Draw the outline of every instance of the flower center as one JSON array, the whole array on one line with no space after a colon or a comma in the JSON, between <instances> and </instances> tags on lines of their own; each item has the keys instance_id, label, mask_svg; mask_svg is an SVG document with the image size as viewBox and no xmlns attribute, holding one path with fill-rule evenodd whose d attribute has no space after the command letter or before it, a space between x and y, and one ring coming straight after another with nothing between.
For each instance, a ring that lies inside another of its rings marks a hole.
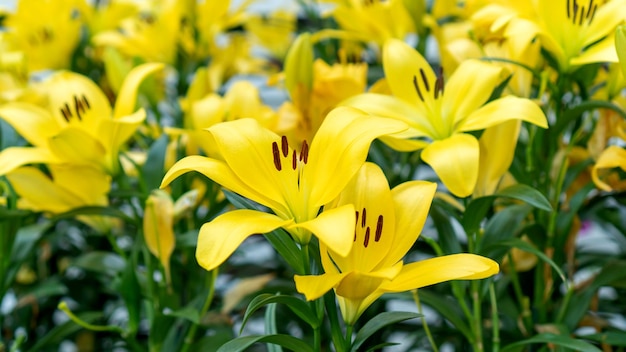
<instances>
[{"instance_id":1,"label":"flower center","mask_svg":"<svg viewBox=\"0 0 626 352\"><path fill-rule=\"evenodd\" d=\"M356 223L354 237L354 242L358 241L357 240L357 233L363 234L363 247L365 248L369 247L371 234L370 226L366 226L367 224L367 213L366 208L363 208L361 213L358 211L355 212L356 216ZM379 242L382 235L383 225L383 215L379 215L376 222L376 227L374 235L374 242ZM360 222L360 228L359 225L359 220Z\"/></svg>"},{"instance_id":2,"label":"flower center","mask_svg":"<svg viewBox=\"0 0 626 352\"><path fill-rule=\"evenodd\" d=\"M571 20L574 25L582 26L584 20L586 19L589 26L593 20L596 11L598 6L597 4L594 4L594 0L590 0L586 9L585 6L579 6L577 0L567 0L566 6L567 12L567 17Z\"/></svg>"},{"instance_id":3,"label":"flower center","mask_svg":"<svg viewBox=\"0 0 626 352\"><path fill-rule=\"evenodd\" d=\"M41 27L40 29L33 32L32 32L28 38L29 43L33 46L42 45L43 45L50 42L54 39L54 32L50 29L47 27Z\"/></svg>"},{"instance_id":4,"label":"flower center","mask_svg":"<svg viewBox=\"0 0 626 352\"><path fill-rule=\"evenodd\" d=\"M413 84L415 88L417 94L419 98L422 102L426 102L424 96L420 87L422 85L426 93L430 93L430 84L423 69L421 67L420 70L421 82L415 74L413 77ZM439 72L435 81L433 91L435 101L441 96L443 96L444 88L444 84L443 67L439 67Z\"/></svg>"},{"instance_id":5,"label":"flower center","mask_svg":"<svg viewBox=\"0 0 626 352\"><path fill-rule=\"evenodd\" d=\"M299 154L295 150L291 150L291 157L290 154L290 147L286 136L282 136L280 148L277 142L272 142L272 153L274 165L277 171L288 170L290 168L283 168L283 164L291 166L291 170L297 172L297 182L299 188L300 182L303 167L308 161L309 146L305 139L303 143Z\"/></svg>"},{"instance_id":6,"label":"flower center","mask_svg":"<svg viewBox=\"0 0 626 352\"><path fill-rule=\"evenodd\" d=\"M87 110L91 109L90 104L85 95L84 94L79 97L75 95L73 97L73 101L71 100L65 103L60 107L60 111L64 119L69 123L72 118L77 117L79 121L82 121L82 117L87 111Z\"/></svg>"}]
</instances>

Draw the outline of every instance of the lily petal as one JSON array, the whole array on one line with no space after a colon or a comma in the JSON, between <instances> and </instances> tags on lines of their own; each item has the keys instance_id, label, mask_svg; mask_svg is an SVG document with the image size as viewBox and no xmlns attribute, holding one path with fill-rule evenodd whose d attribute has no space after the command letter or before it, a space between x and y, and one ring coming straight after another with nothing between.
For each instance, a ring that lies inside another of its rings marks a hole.
<instances>
[{"instance_id":1,"label":"lily petal","mask_svg":"<svg viewBox=\"0 0 626 352\"><path fill-rule=\"evenodd\" d=\"M53 115L61 126L68 124L74 127L83 129L85 131L98 131L101 121L107 119L111 119L111 107L107 98L99 87L92 81L88 78L79 74L67 71L61 71L53 75L46 83L49 100L49 108Z\"/></svg>"},{"instance_id":2,"label":"lily petal","mask_svg":"<svg viewBox=\"0 0 626 352\"><path fill-rule=\"evenodd\" d=\"M309 155L309 164L303 169L303 181L308 182L314 182L315 187L311 189L311 194L309 200L310 204L320 206L328 203L338 195L362 165L366 158L371 142L376 138L384 135L401 132L407 128L405 123L385 118L373 117L360 110L348 107L337 107L330 112L316 134L312 143ZM304 187L312 187L305 183Z\"/></svg>"},{"instance_id":3,"label":"lily petal","mask_svg":"<svg viewBox=\"0 0 626 352\"><path fill-rule=\"evenodd\" d=\"M355 217L355 210L353 205L349 204L334 209L326 210L312 220L300 223L294 224L293 227L302 228L306 229L312 233L331 250L343 257L347 256L352 248L354 231Z\"/></svg>"},{"instance_id":4,"label":"lily petal","mask_svg":"<svg viewBox=\"0 0 626 352\"><path fill-rule=\"evenodd\" d=\"M446 121L450 121L455 125L470 115L487 101L491 95L493 91L502 80L502 76L503 67L477 60L466 60L461 63L454 73L446 83L442 104L442 115Z\"/></svg>"},{"instance_id":5,"label":"lily petal","mask_svg":"<svg viewBox=\"0 0 626 352\"><path fill-rule=\"evenodd\" d=\"M61 213L82 205L85 205L78 196L69 192L54 182L40 170L34 167L21 167L5 175L19 196L26 201L27 207L36 211L45 211L53 213Z\"/></svg>"},{"instance_id":6,"label":"lily petal","mask_svg":"<svg viewBox=\"0 0 626 352\"><path fill-rule=\"evenodd\" d=\"M252 188L241 180L231 169L225 162L215 159L199 156L189 156L180 160L169 169L162 181L160 187L164 188L181 175L191 171L196 171L211 179L225 188L241 195L247 198L253 199L258 202L273 209L280 205L263 194Z\"/></svg>"},{"instance_id":7,"label":"lily petal","mask_svg":"<svg viewBox=\"0 0 626 352\"><path fill-rule=\"evenodd\" d=\"M623 76L626 77L626 25L622 25L617 28L615 38L615 45L617 54L619 58L619 61L621 65L622 71Z\"/></svg>"},{"instance_id":8,"label":"lily petal","mask_svg":"<svg viewBox=\"0 0 626 352\"><path fill-rule=\"evenodd\" d=\"M472 254L453 254L429 259L404 265L401 272L395 279L380 286L380 289L387 292L401 292L419 288L451 280L459 280L480 279L489 277L499 272L499 265L494 261L485 257Z\"/></svg>"},{"instance_id":9,"label":"lily petal","mask_svg":"<svg viewBox=\"0 0 626 352\"><path fill-rule=\"evenodd\" d=\"M395 230L398 235L396 236L391 250L387 253L383 266L391 266L401 260L414 244L422 230L438 185L432 182L420 181L408 181L397 186L391 190L395 212Z\"/></svg>"},{"instance_id":10,"label":"lily petal","mask_svg":"<svg viewBox=\"0 0 626 352\"><path fill-rule=\"evenodd\" d=\"M103 138L101 139L106 150L116 155L119 147L131 137L146 118L146 112L142 109L140 109L133 114L123 116L117 119L104 120L101 126L101 130Z\"/></svg>"},{"instance_id":11,"label":"lily petal","mask_svg":"<svg viewBox=\"0 0 626 352\"><path fill-rule=\"evenodd\" d=\"M59 162L59 159L48 150L49 149L34 147L10 147L3 150L0 154L0 175L4 175L14 170L19 167L27 164L42 163L52 163Z\"/></svg>"},{"instance_id":12,"label":"lily petal","mask_svg":"<svg viewBox=\"0 0 626 352\"><path fill-rule=\"evenodd\" d=\"M479 159L479 145L477 140L472 135L466 134L455 134L448 138L434 142L424 149L421 156L424 162L430 165L441 180L451 193L459 197L466 197L472 194L477 180Z\"/></svg>"},{"instance_id":13,"label":"lily petal","mask_svg":"<svg viewBox=\"0 0 626 352\"><path fill-rule=\"evenodd\" d=\"M456 131L463 132L481 130L501 123L508 120L520 120L532 123L540 127L544 128L548 127L546 116L536 103L528 99L508 96L503 98L495 100L485 105L472 113L465 119L461 121L455 128Z\"/></svg>"},{"instance_id":14,"label":"lily petal","mask_svg":"<svg viewBox=\"0 0 626 352\"><path fill-rule=\"evenodd\" d=\"M96 167L102 167L105 160L106 151L100 142L83 130L78 128L68 127L63 130L48 141L48 146L51 152L60 159L68 162L82 164L92 165Z\"/></svg>"},{"instance_id":15,"label":"lily petal","mask_svg":"<svg viewBox=\"0 0 626 352\"><path fill-rule=\"evenodd\" d=\"M118 95L113 114L113 120L130 114L134 111L135 107L138 89L143 80L149 75L155 72L163 69L165 65L161 63L146 63L136 67L129 72L124 81Z\"/></svg>"},{"instance_id":16,"label":"lily petal","mask_svg":"<svg viewBox=\"0 0 626 352\"><path fill-rule=\"evenodd\" d=\"M46 146L48 138L58 133L60 127L48 111L38 106L21 102L11 102L0 107L0 117L8 123L23 137L34 146L42 147Z\"/></svg>"},{"instance_id":17,"label":"lily petal","mask_svg":"<svg viewBox=\"0 0 626 352\"><path fill-rule=\"evenodd\" d=\"M422 111L411 104L399 99L386 95L371 93L365 93L348 98L341 103L342 106L350 106L367 112L375 116L391 118L406 123L410 129L403 133L410 133L410 137L416 137L425 136L433 138L435 134L435 130L431 125L427 115L424 115Z\"/></svg>"},{"instance_id":18,"label":"lily petal","mask_svg":"<svg viewBox=\"0 0 626 352\"><path fill-rule=\"evenodd\" d=\"M626 150L617 146L610 146L602 152L592 170L592 178L597 187L605 191L611 191L612 189L610 185L605 182L601 180L599 173L599 169L609 169L618 167L624 171L626 171Z\"/></svg>"},{"instance_id":19,"label":"lily petal","mask_svg":"<svg viewBox=\"0 0 626 352\"><path fill-rule=\"evenodd\" d=\"M328 273L320 275L305 275L307 276L294 275L294 279L297 291L305 295L305 298L309 301L317 299L322 296L340 283L341 281L347 274L345 273L331 274Z\"/></svg>"},{"instance_id":20,"label":"lily petal","mask_svg":"<svg viewBox=\"0 0 626 352\"><path fill-rule=\"evenodd\" d=\"M429 64L418 52L402 41L397 39L390 39L385 42L383 49L383 66L386 78L393 95L415 106L423 116L430 116L432 111L436 111L435 106L435 82L437 78Z\"/></svg>"},{"instance_id":21,"label":"lily petal","mask_svg":"<svg viewBox=\"0 0 626 352\"><path fill-rule=\"evenodd\" d=\"M288 225L294 220L284 220L274 215L257 211L245 209L241 209L225 213L217 217L209 223L205 223L201 228L199 234L196 252L196 257L199 264L208 271L215 269L225 261L247 237L259 233L266 233Z\"/></svg>"}]
</instances>

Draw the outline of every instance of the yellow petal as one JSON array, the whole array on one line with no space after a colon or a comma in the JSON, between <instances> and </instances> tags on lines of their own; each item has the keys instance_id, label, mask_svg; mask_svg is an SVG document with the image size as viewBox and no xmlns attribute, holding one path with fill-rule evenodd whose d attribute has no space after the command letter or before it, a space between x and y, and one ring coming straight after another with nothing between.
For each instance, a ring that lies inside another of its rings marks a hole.
<instances>
[{"instance_id":1,"label":"yellow petal","mask_svg":"<svg viewBox=\"0 0 626 352\"><path fill-rule=\"evenodd\" d=\"M105 162L105 152L104 148L100 142L84 131L80 129L71 127L63 130L60 133L49 139L48 146L51 152L60 159L68 162L96 166L94 167L102 166Z\"/></svg>"},{"instance_id":2,"label":"yellow petal","mask_svg":"<svg viewBox=\"0 0 626 352\"><path fill-rule=\"evenodd\" d=\"M23 165L37 163L50 163L59 162L59 159L54 156L48 149L33 147L10 147L0 151L0 175L4 175Z\"/></svg>"},{"instance_id":3,"label":"yellow petal","mask_svg":"<svg viewBox=\"0 0 626 352\"><path fill-rule=\"evenodd\" d=\"M613 33L606 38L583 51L581 54L570 59L570 65L574 66L602 62L618 62L619 60L616 50L615 43L615 37Z\"/></svg>"},{"instance_id":4,"label":"yellow petal","mask_svg":"<svg viewBox=\"0 0 626 352\"><path fill-rule=\"evenodd\" d=\"M0 117L8 123L23 137L34 146L42 147L46 146L47 139L57 133L60 129L58 124L51 114L46 110L35 105L19 102L14 102L3 105L0 109Z\"/></svg>"},{"instance_id":5,"label":"yellow petal","mask_svg":"<svg viewBox=\"0 0 626 352\"><path fill-rule=\"evenodd\" d=\"M120 146L126 142L136 131L138 127L142 124L146 116L145 110L141 109L130 115L125 115L120 118L104 120L102 123L100 131L102 137L101 140L105 149L117 159Z\"/></svg>"},{"instance_id":6,"label":"yellow petal","mask_svg":"<svg viewBox=\"0 0 626 352\"><path fill-rule=\"evenodd\" d=\"M170 258L175 246L175 239L173 226L174 216L174 205L170 195L166 192L162 190L154 190L146 200L145 211L143 221L143 233L146 246L153 255L158 258L164 268L168 285L170 282Z\"/></svg>"},{"instance_id":7,"label":"yellow petal","mask_svg":"<svg viewBox=\"0 0 626 352\"><path fill-rule=\"evenodd\" d=\"M48 176L35 167L23 167L14 170L6 175L7 178L18 195L26 201L27 207L36 211L44 211L54 213L61 213L86 204L83 203L78 196L73 194L52 181Z\"/></svg>"},{"instance_id":8,"label":"yellow petal","mask_svg":"<svg viewBox=\"0 0 626 352\"><path fill-rule=\"evenodd\" d=\"M617 28L616 32L615 43L616 50L622 69L622 73L625 78L626 76L626 25L622 25Z\"/></svg>"},{"instance_id":9,"label":"yellow petal","mask_svg":"<svg viewBox=\"0 0 626 352\"><path fill-rule=\"evenodd\" d=\"M373 117L357 109L346 107L337 107L329 113L315 136L310 148L309 161L303 171L303 180L314 183L309 200L310 204L320 206L328 203L337 196L365 161L371 142L376 138L388 134L397 133L406 129L406 124L390 119Z\"/></svg>"},{"instance_id":10,"label":"yellow petal","mask_svg":"<svg viewBox=\"0 0 626 352\"><path fill-rule=\"evenodd\" d=\"M474 191L474 197L478 197L493 194L501 178L508 170L513 160L514 154L521 125L520 121L512 120L486 129L481 136L479 140L480 151L479 172L476 187Z\"/></svg>"},{"instance_id":11,"label":"yellow petal","mask_svg":"<svg viewBox=\"0 0 626 352\"><path fill-rule=\"evenodd\" d=\"M437 187L436 183L421 181L410 181L401 184L393 188L391 192L395 211L395 230L396 234L393 245L385 258L383 266L391 266L401 260L414 244L421 232L427 217Z\"/></svg>"},{"instance_id":12,"label":"yellow petal","mask_svg":"<svg viewBox=\"0 0 626 352\"><path fill-rule=\"evenodd\" d=\"M433 138L436 133L428 118L423 111L404 101L393 97L380 94L370 93L364 93L344 100L340 105L353 107L367 112L375 116L391 118L406 123L409 127L408 131L403 132L404 138L426 136Z\"/></svg>"},{"instance_id":13,"label":"yellow petal","mask_svg":"<svg viewBox=\"0 0 626 352\"><path fill-rule=\"evenodd\" d=\"M436 76L429 64L418 52L400 40L396 39L390 39L385 42L383 49L383 66L387 82L394 96L395 96L413 105L420 111L422 116L429 116L431 111L435 111L435 101L434 97Z\"/></svg>"},{"instance_id":14,"label":"yellow petal","mask_svg":"<svg viewBox=\"0 0 626 352\"><path fill-rule=\"evenodd\" d=\"M353 241L355 218L355 213L354 206L350 204L333 209L324 211L314 219L306 222L295 224L293 227L304 228L312 233L323 243L329 248L340 255L345 257L350 251L353 245Z\"/></svg>"},{"instance_id":15,"label":"yellow petal","mask_svg":"<svg viewBox=\"0 0 626 352\"><path fill-rule=\"evenodd\" d=\"M294 98L299 95L308 96L312 88L313 80L313 48L311 42L310 33L304 32L298 36L292 45L285 59L285 87L290 94L293 102Z\"/></svg>"},{"instance_id":16,"label":"yellow petal","mask_svg":"<svg viewBox=\"0 0 626 352\"><path fill-rule=\"evenodd\" d=\"M203 225L200 230L197 244L196 257L200 266L210 271L216 268L226 260L246 238L254 234L270 232L278 228L286 226L293 222L290 220L284 220L274 215L246 209L228 212L219 216L210 222Z\"/></svg>"},{"instance_id":17,"label":"yellow petal","mask_svg":"<svg viewBox=\"0 0 626 352\"><path fill-rule=\"evenodd\" d=\"M111 107L107 98L99 87L92 81L88 78L76 73L66 71L62 71L53 75L50 79L45 82L49 99L49 109L52 113L60 125L64 125L68 124L73 127L82 129L96 135L100 125L101 121L111 118Z\"/></svg>"},{"instance_id":18,"label":"yellow petal","mask_svg":"<svg viewBox=\"0 0 626 352\"><path fill-rule=\"evenodd\" d=\"M134 111L135 107L138 89L143 80L149 75L155 72L163 69L165 65L161 63L147 63L138 66L131 70L124 81L118 95L114 109L113 118L116 119L130 114Z\"/></svg>"},{"instance_id":19,"label":"yellow petal","mask_svg":"<svg viewBox=\"0 0 626 352\"><path fill-rule=\"evenodd\" d=\"M477 178L478 173L479 153L479 145L477 140L472 136L468 134L456 134L448 138L434 142L423 150L421 157L426 163L430 165L441 180L451 193L459 197L467 197L473 192Z\"/></svg>"},{"instance_id":20,"label":"yellow petal","mask_svg":"<svg viewBox=\"0 0 626 352\"><path fill-rule=\"evenodd\" d=\"M469 280L486 278L499 273L499 267L496 262L488 258L472 254L454 254L452 255L442 256L404 265L400 274L392 281L381 285L380 289L389 292L401 292L419 288L451 280Z\"/></svg>"},{"instance_id":21,"label":"yellow petal","mask_svg":"<svg viewBox=\"0 0 626 352\"><path fill-rule=\"evenodd\" d=\"M605 182L600 178L599 171L601 169L607 169L619 167L621 170L626 171L626 150L617 146L610 146L602 152L592 170L592 178L597 187L603 190L608 191L612 190L611 186Z\"/></svg>"},{"instance_id":22,"label":"yellow petal","mask_svg":"<svg viewBox=\"0 0 626 352\"><path fill-rule=\"evenodd\" d=\"M442 115L446 121L450 121L455 125L467 117L485 103L489 98L496 87L502 80L502 67L478 60L468 60L461 63L449 80L445 84L445 89L442 104Z\"/></svg>"},{"instance_id":23,"label":"yellow petal","mask_svg":"<svg viewBox=\"0 0 626 352\"><path fill-rule=\"evenodd\" d=\"M294 275L294 279L296 286L297 292L304 294L306 299L310 301L318 299L331 289L335 287L347 274L344 273L334 274L327 273L322 275L308 275L306 276Z\"/></svg>"},{"instance_id":24,"label":"yellow petal","mask_svg":"<svg viewBox=\"0 0 626 352\"><path fill-rule=\"evenodd\" d=\"M396 237L394 208L390 189L386 178L380 167L372 163L365 163L339 196L338 204L353 204L356 212L356 226L349 238L355 242L348 256L344 255L337 256L333 254L333 259L340 271L345 272L355 271L367 273L380 269L380 265L386 258L387 254L395 244Z\"/></svg>"},{"instance_id":25,"label":"yellow petal","mask_svg":"<svg viewBox=\"0 0 626 352\"><path fill-rule=\"evenodd\" d=\"M201 156L189 156L180 160L169 169L163 179L160 187L162 188L166 186L181 175L191 171L196 171L211 179L225 188L246 197L254 200L273 209L280 205L265 196L262 190L257 190L252 188L240 179L225 162L218 160Z\"/></svg>"},{"instance_id":26,"label":"yellow petal","mask_svg":"<svg viewBox=\"0 0 626 352\"><path fill-rule=\"evenodd\" d=\"M457 125L454 130L462 132L481 130L501 123L508 120L520 120L532 123L540 127L544 128L548 127L546 116L536 103L528 99L508 96L489 103L475 111Z\"/></svg>"},{"instance_id":27,"label":"yellow petal","mask_svg":"<svg viewBox=\"0 0 626 352\"><path fill-rule=\"evenodd\" d=\"M82 204L97 205L104 205L108 204L107 193L109 192L111 184L111 177L100 169L88 166L62 163L64 164L58 164L48 165L54 183L67 190L82 200Z\"/></svg>"}]
</instances>

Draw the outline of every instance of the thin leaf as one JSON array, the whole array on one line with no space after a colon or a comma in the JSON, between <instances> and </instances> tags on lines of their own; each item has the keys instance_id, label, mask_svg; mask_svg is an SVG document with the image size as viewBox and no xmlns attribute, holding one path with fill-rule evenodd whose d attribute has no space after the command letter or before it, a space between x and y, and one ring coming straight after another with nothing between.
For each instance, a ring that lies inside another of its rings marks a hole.
<instances>
[{"instance_id":1,"label":"thin leaf","mask_svg":"<svg viewBox=\"0 0 626 352\"><path fill-rule=\"evenodd\" d=\"M154 189L158 189L165 173L164 169L166 150L168 143L168 138L167 134L164 134L154 142L150 147L145 164L143 166L141 172L141 176L143 180L143 184L145 188L144 191L148 192Z\"/></svg>"},{"instance_id":2,"label":"thin leaf","mask_svg":"<svg viewBox=\"0 0 626 352\"><path fill-rule=\"evenodd\" d=\"M59 344L69 336L85 328L69 320L64 323L55 327L42 337L37 338L36 343L30 348L29 352L34 352L46 350L54 348L58 348ZM102 318L104 314L101 312L83 312L76 315L83 321L89 323L93 323Z\"/></svg>"},{"instance_id":3,"label":"thin leaf","mask_svg":"<svg viewBox=\"0 0 626 352\"><path fill-rule=\"evenodd\" d=\"M277 334L278 330L276 324L276 315L277 303L270 303L267 307L265 314L265 331L267 335ZM283 352L282 348L278 345L270 344L266 347L268 347L268 352Z\"/></svg>"},{"instance_id":4,"label":"thin leaf","mask_svg":"<svg viewBox=\"0 0 626 352\"><path fill-rule=\"evenodd\" d=\"M240 331L242 331L245 325L254 312L255 312L262 307L269 304L276 303L285 304L290 310L313 328L316 328L320 326L321 322L311 309L307 303L298 298L293 296L283 295L261 294L253 299L248 306L243 318Z\"/></svg>"},{"instance_id":5,"label":"thin leaf","mask_svg":"<svg viewBox=\"0 0 626 352\"><path fill-rule=\"evenodd\" d=\"M107 275L114 276L122 272L127 266L126 260L120 256L114 253L103 251L94 251L82 255L78 257L73 261L73 265L82 269L98 273L102 273Z\"/></svg>"},{"instance_id":6,"label":"thin leaf","mask_svg":"<svg viewBox=\"0 0 626 352\"><path fill-rule=\"evenodd\" d=\"M558 335L547 333L543 333L528 339L517 342L504 347L501 351L505 352L514 350L518 347L538 343L553 344L582 352L601 352L601 350L590 344L584 341L564 335Z\"/></svg>"},{"instance_id":7,"label":"thin leaf","mask_svg":"<svg viewBox=\"0 0 626 352\"><path fill-rule=\"evenodd\" d=\"M495 195L499 197L505 197L523 201L532 206L539 209L546 211L553 211L552 207L550 203L543 194L536 189L524 184L515 184L499 191Z\"/></svg>"},{"instance_id":8,"label":"thin leaf","mask_svg":"<svg viewBox=\"0 0 626 352\"><path fill-rule=\"evenodd\" d=\"M281 334L276 334L274 335L255 335L240 337L230 341L219 348L216 352L237 352L244 351L249 347L256 343L262 342L276 344L291 350L301 352L315 352L309 345L309 344L292 336Z\"/></svg>"},{"instance_id":9,"label":"thin leaf","mask_svg":"<svg viewBox=\"0 0 626 352\"><path fill-rule=\"evenodd\" d=\"M56 222L62 219L70 219L75 218L80 215L89 215L108 216L120 219L127 223L135 225L136 223L135 219L134 219L118 209L112 207L100 206L86 206L84 207L76 208L66 212L56 215L51 218L51 221Z\"/></svg>"},{"instance_id":10,"label":"thin leaf","mask_svg":"<svg viewBox=\"0 0 626 352\"><path fill-rule=\"evenodd\" d=\"M588 340L597 341L597 342L610 345L610 346L621 347L626 347L626 332L616 331L608 331L608 332L592 334L590 335L583 335L579 337Z\"/></svg>"},{"instance_id":11,"label":"thin leaf","mask_svg":"<svg viewBox=\"0 0 626 352\"><path fill-rule=\"evenodd\" d=\"M498 242L497 246L503 246L508 248L512 248L514 247L533 254L540 258L542 260L550 265L557 273L563 282L567 284L568 282L564 273L552 259L551 259L542 252L527 242L517 238L513 238L499 243Z\"/></svg>"},{"instance_id":12,"label":"thin leaf","mask_svg":"<svg viewBox=\"0 0 626 352\"><path fill-rule=\"evenodd\" d=\"M436 294L427 290L421 289L419 292L419 297L423 302L437 311L469 340L473 335L468 325L463 319L463 313L456 300L449 300L439 294Z\"/></svg>"},{"instance_id":13,"label":"thin leaf","mask_svg":"<svg viewBox=\"0 0 626 352\"><path fill-rule=\"evenodd\" d=\"M384 312L377 315L366 323L357 333L353 342L351 349L354 352L358 351L365 341L375 333L386 326L407 320L417 318L423 316L420 314L409 312Z\"/></svg>"}]
</instances>

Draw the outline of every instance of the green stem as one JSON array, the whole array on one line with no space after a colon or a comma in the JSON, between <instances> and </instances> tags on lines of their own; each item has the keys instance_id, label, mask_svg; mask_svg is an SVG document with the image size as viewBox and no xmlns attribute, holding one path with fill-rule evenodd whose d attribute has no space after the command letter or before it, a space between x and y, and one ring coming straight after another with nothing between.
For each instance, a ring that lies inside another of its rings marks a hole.
<instances>
[{"instance_id":1,"label":"green stem","mask_svg":"<svg viewBox=\"0 0 626 352\"><path fill-rule=\"evenodd\" d=\"M347 346L348 350L349 350L352 345L352 339L353 329L353 325L349 324L346 324L345 342L344 346Z\"/></svg>"},{"instance_id":2,"label":"green stem","mask_svg":"<svg viewBox=\"0 0 626 352\"><path fill-rule=\"evenodd\" d=\"M433 338L427 322L425 317L423 313L422 306L419 298L418 291L417 289L410 291L412 292L412 296L414 300L419 313L420 314L421 314L422 325L426 334L430 344L434 352L438 352L438 348Z\"/></svg>"},{"instance_id":3,"label":"green stem","mask_svg":"<svg viewBox=\"0 0 626 352\"><path fill-rule=\"evenodd\" d=\"M492 325L493 323L492 350L494 352L498 352L500 347L499 326L499 317L498 312L497 301L493 282L491 282L489 286L489 290L492 312Z\"/></svg>"},{"instance_id":4,"label":"green stem","mask_svg":"<svg viewBox=\"0 0 626 352\"><path fill-rule=\"evenodd\" d=\"M471 293L473 304L473 316L472 325L474 332L475 337L474 346L474 350L480 352L484 351L482 332L481 300L480 297L480 282L475 280L471 282Z\"/></svg>"},{"instance_id":5,"label":"green stem","mask_svg":"<svg viewBox=\"0 0 626 352\"><path fill-rule=\"evenodd\" d=\"M570 284L569 285L560 308L559 309L555 323L557 323L557 324L562 322L568 307L569 303L570 300L574 292L574 285Z\"/></svg>"},{"instance_id":6,"label":"green stem","mask_svg":"<svg viewBox=\"0 0 626 352\"><path fill-rule=\"evenodd\" d=\"M524 335L527 335L527 332L531 330L532 326L531 314L528 305L528 299L525 295L524 297L521 287L518 274L516 270L514 265L514 261L512 256L509 252L508 257L509 275L511 278L511 282L512 282L515 295L520 305L522 319L524 324L525 330Z\"/></svg>"},{"instance_id":7,"label":"green stem","mask_svg":"<svg viewBox=\"0 0 626 352\"><path fill-rule=\"evenodd\" d=\"M212 270L209 277L209 291L206 297L203 305L200 312L200 318L202 318L207 312L212 302L214 296L215 290L215 282L218 275L218 268ZM185 352L189 351L194 341L196 332L198 328L199 324L193 323L184 339L184 344L180 351Z\"/></svg>"}]
</instances>

